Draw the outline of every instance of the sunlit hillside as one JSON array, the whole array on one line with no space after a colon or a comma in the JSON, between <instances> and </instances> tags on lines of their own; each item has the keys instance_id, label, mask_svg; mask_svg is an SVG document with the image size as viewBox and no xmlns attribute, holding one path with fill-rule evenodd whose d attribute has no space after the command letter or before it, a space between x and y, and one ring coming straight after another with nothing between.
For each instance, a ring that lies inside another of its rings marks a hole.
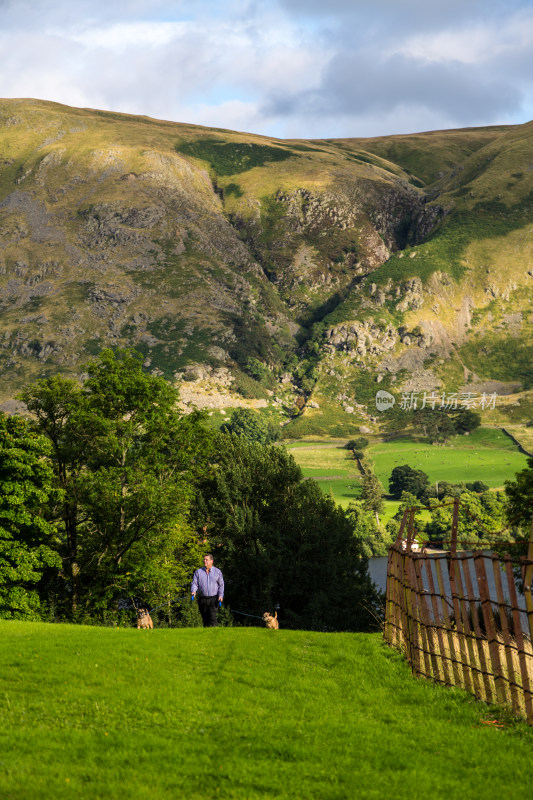
<instances>
[{"instance_id":1,"label":"sunlit hillside","mask_svg":"<svg viewBox=\"0 0 533 800\"><path fill-rule=\"evenodd\" d=\"M214 410L221 394L227 393L226 407L255 401L296 434L348 435L363 425L374 431L390 423L374 409L377 388L393 393L399 406L402 394L431 392L494 395L499 399L481 410L501 422L526 423L533 415L529 391L533 386L531 341L533 268L531 252L533 172L530 161L533 124L361 139L291 141L30 100L4 100L0 102L0 172L1 398L11 410L13 394L33 379L54 373L80 374L87 359L105 347L134 347L144 354L146 368L173 381L187 378L187 391L205 392Z\"/></svg>"}]
</instances>

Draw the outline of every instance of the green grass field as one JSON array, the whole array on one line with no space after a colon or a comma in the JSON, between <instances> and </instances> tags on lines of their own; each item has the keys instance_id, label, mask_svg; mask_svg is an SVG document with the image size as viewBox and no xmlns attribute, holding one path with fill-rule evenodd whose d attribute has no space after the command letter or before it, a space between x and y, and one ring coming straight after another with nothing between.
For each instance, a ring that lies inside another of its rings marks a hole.
<instances>
[{"instance_id":1,"label":"green grass field","mask_svg":"<svg viewBox=\"0 0 533 800\"><path fill-rule=\"evenodd\" d=\"M436 446L407 439L371 443L366 452L385 490L387 490L389 477L394 467L405 464L425 472L429 477L431 482L446 481L453 483L482 480L492 488L502 487L505 480L513 478L516 472L527 467L526 456L521 453L515 443L499 429L480 428L468 436L454 436L446 446ZM286 444L306 477L316 478L324 492L331 493L336 502L345 507L360 496L360 475L356 463L340 441L317 441ZM398 504L387 500L384 515L385 521L395 514Z\"/></svg>"},{"instance_id":2,"label":"green grass field","mask_svg":"<svg viewBox=\"0 0 533 800\"><path fill-rule=\"evenodd\" d=\"M403 658L383 644L380 634L325 634L248 628L133 630L0 621L2 644L0 655L0 797L4 800L44 800L70 798L117 800L243 798L299 798L323 800L370 798L470 800L526 797L533 772L533 731L523 723L475 701L462 692L413 679ZM500 730L482 723L499 717L505 724Z\"/></svg>"},{"instance_id":3,"label":"green grass field","mask_svg":"<svg viewBox=\"0 0 533 800\"><path fill-rule=\"evenodd\" d=\"M447 481L453 483L481 480L492 488L503 487L504 481L513 478L516 472L527 467L526 458L510 438L498 430L481 428L470 435L453 437L446 446L437 446L405 440L393 441L386 443L369 446L369 455L374 465L374 470L384 486L388 488L388 479L394 467L405 464L425 472L433 483L437 481Z\"/></svg>"},{"instance_id":4,"label":"green grass field","mask_svg":"<svg viewBox=\"0 0 533 800\"><path fill-rule=\"evenodd\" d=\"M351 501L359 498L361 490L360 480L361 476L357 464L343 445L345 441L332 441L325 440L321 441L298 442L286 445L301 468L305 477L317 479L324 492L332 495L336 503L346 507Z\"/></svg>"}]
</instances>

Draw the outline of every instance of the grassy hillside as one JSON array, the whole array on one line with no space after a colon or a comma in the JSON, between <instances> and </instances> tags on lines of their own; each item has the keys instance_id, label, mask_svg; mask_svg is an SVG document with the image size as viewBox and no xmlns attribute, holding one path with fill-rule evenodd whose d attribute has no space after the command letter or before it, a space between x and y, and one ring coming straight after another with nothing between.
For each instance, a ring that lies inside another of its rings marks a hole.
<instances>
[{"instance_id":1,"label":"grassy hillside","mask_svg":"<svg viewBox=\"0 0 533 800\"><path fill-rule=\"evenodd\" d=\"M532 730L497 711L475 702L460 691L444 689L412 678L404 661L384 645L379 635L325 634L247 629L194 629L144 631L1 622L0 679L1 728L0 795L7 800L36 800L54 798L178 798L312 798L334 800L345 798L480 798L521 797L532 776L531 758ZM497 718L504 720L501 729L483 723Z\"/></svg>"},{"instance_id":2,"label":"grassy hillside","mask_svg":"<svg viewBox=\"0 0 533 800\"><path fill-rule=\"evenodd\" d=\"M481 148L499 138L504 134L512 130L512 126L490 126L492 127L436 131L407 135L399 135L361 139L336 140L344 146L352 148L357 145L366 151L403 168L419 186L429 186L460 165L471 155Z\"/></svg>"},{"instance_id":3,"label":"grassy hillside","mask_svg":"<svg viewBox=\"0 0 533 800\"><path fill-rule=\"evenodd\" d=\"M377 432L386 422L373 412L377 383L399 399L404 391L497 392L501 422L525 423L533 417L533 277L531 225L533 218L532 123L365 139L287 140L29 100L0 100L0 404L33 379L58 372L79 374L85 361L104 347L134 346L144 354L146 368L171 380L211 381L214 409L222 389L232 389L236 399L261 399L289 425L288 435L352 436L362 424Z\"/></svg>"},{"instance_id":4,"label":"grassy hillside","mask_svg":"<svg viewBox=\"0 0 533 800\"><path fill-rule=\"evenodd\" d=\"M365 141L365 146L386 158L394 158L407 169L422 176L430 206L436 203L446 211L438 225L419 243L396 250L386 262L361 281L357 292L347 297L324 319L329 328L324 340L330 346L321 361L313 399L327 411L335 402L340 382L358 421L372 427L385 421L376 417L373 396L379 387L394 393L399 403L402 391L474 392L479 401L483 392L498 394L499 418L504 422L527 421L533 414L529 390L533 385L531 341L533 334L533 261L531 231L533 215L533 174L528 166L533 140L532 124L517 127L425 134ZM312 411L306 433L313 434L312 416L319 428L321 412ZM427 172L432 163L439 173Z\"/></svg>"},{"instance_id":5,"label":"grassy hillside","mask_svg":"<svg viewBox=\"0 0 533 800\"><path fill-rule=\"evenodd\" d=\"M173 379L176 372L195 362L229 369L235 376L251 356L278 367L296 347L301 323L312 321L324 304L337 303L336 294L348 292L353 280L386 260L393 244L398 214L419 213L422 198L407 185L401 168L393 174L346 157L336 146L282 142L271 138L65 106L34 100L1 100L0 107L0 283L3 293L0 362L5 396L25 380L56 371L75 371L83 359L105 346L133 345L146 354L147 366ZM370 210L387 197L396 208L386 221L372 221ZM380 238L388 229L388 247Z\"/></svg>"}]
</instances>

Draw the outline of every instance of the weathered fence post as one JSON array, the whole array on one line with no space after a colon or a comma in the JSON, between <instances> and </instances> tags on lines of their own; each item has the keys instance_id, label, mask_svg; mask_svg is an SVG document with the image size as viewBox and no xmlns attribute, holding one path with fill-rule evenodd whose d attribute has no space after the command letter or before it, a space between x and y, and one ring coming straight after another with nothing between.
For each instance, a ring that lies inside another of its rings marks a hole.
<instances>
[{"instance_id":1,"label":"weathered fence post","mask_svg":"<svg viewBox=\"0 0 533 800\"><path fill-rule=\"evenodd\" d=\"M457 553L460 502L457 497L453 503L450 551L437 556L413 552L415 507L405 510L396 542L389 550L386 616L384 634L387 641L403 651L415 675L425 676L439 682L463 687L482 701L509 704L516 713L525 713L529 724L533 724L533 593L533 521L531 526L527 556L517 559L507 554L502 556L495 552L488 556L481 550ZM521 563L525 602L519 603L512 566ZM496 596L491 596L489 585L493 575ZM447 565L447 575L442 566L443 560ZM506 578L507 588L503 583L503 571ZM491 568L487 569L486 560L490 560Z\"/></svg>"},{"instance_id":2,"label":"weathered fence post","mask_svg":"<svg viewBox=\"0 0 533 800\"><path fill-rule=\"evenodd\" d=\"M384 632L384 638L393 645L400 646L402 636L401 623L401 579L400 575L401 569L401 543L409 513L406 509L400 524L396 543L389 549L388 558L387 571L386 602Z\"/></svg>"},{"instance_id":3,"label":"weathered fence post","mask_svg":"<svg viewBox=\"0 0 533 800\"><path fill-rule=\"evenodd\" d=\"M410 571L410 563L412 555L411 548L414 532L414 521L415 511L412 507L409 511L408 531L406 545L403 555L403 574L405 619L404 634L407 638L406 654L413 670L418 673L419 669L418 659L419 653L416 648L418 644L417 640L417 627L414 618L414 610L413 595Z\"/></svg>"},{"instance_id":4,"label":"weathered fence post","mask_svg":"<svg viewBox=\"0 0 533 800\"><path fill-rule=\"evenodd\" d=\"M518 649L518 654L522 683L526 715L529 723L533 725L533 696L531 691L528 667L525 648L525 638L523 634L518 603L518 600L513 571L511 556L505 557L505 565L510 596L514 632L514 636Z\"/></svg>"},{"instance_id":5,"label":"weathered fence post","mask_svg":"<svg viewBox=\"0 0 533 800\"><path fill-rule=\"evenodd\" d=\"M533 607L532 588L531 586L533 574L533 520L532 520L529 539L527 558L525 565L523 580L524 586L524 594L526 603L527 615L531 641L533 642Z\"/></svg>"}]
</instances>

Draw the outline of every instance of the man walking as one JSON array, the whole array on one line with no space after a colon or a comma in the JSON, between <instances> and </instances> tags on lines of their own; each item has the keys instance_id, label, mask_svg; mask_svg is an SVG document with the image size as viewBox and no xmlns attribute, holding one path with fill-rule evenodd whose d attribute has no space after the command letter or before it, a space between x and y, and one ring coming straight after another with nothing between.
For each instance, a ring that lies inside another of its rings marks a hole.
<instances>
[{"instance_id":1,"label":"man walking","mask_svg":"<svg viewBox=\"0 0 533 800\"><path fill-rule=\"evenodd\" d=\"M198 604L204 627L216 627L218 622L218 603L223 601L224 589L224 582L222 572L217 568L213 566L213 555L207 554L204 558L204 567L195 571L191 587L191 593L193 600L198 593Z\"/></svg>"}]
</instances>

